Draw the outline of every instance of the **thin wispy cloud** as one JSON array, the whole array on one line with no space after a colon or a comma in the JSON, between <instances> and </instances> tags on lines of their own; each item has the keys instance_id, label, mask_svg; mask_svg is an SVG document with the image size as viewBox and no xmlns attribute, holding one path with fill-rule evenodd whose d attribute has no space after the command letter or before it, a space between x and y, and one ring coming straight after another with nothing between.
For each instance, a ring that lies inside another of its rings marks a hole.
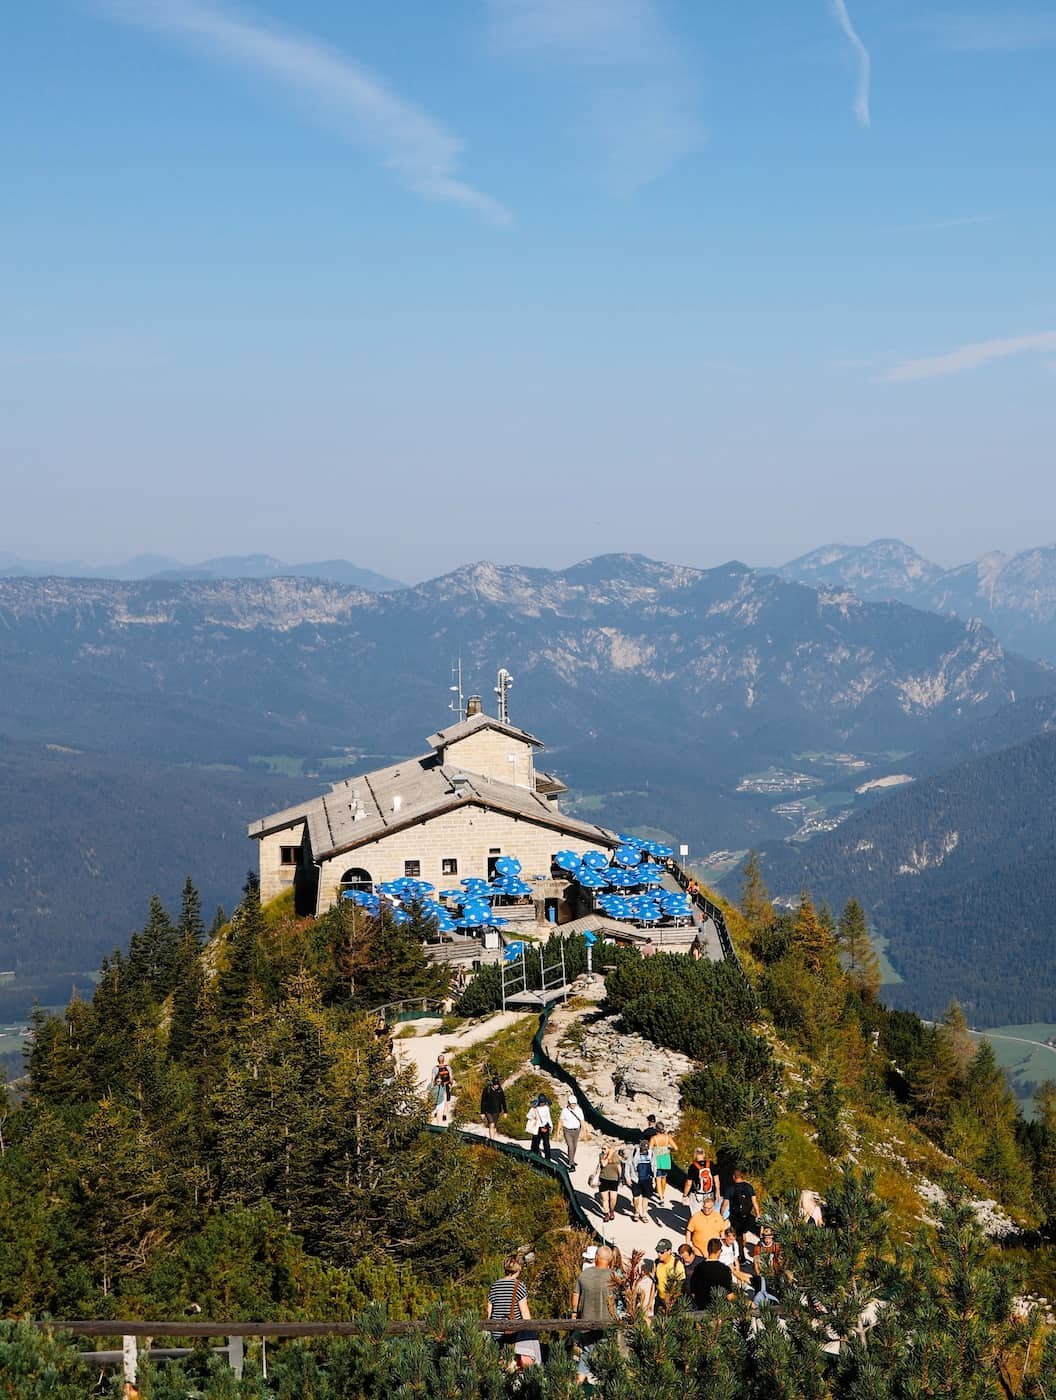
<instances>
[{"instance_id":1,"label":"thin wispy cloud","mask_svg":"<svg viewBox=\"0 0 1056 1400\"><path fill-rule=\"evenodd\" d=\"M922 232L926 231L941 230L980 225L996 222L1005 216L994 214L968 216L906 224L893 227L891 231L897 233Z\"/></svg>"},{"instance_id":2,"label":"thin wispy cloud","mask_svg":"<svg viewBox=\"0 0 1056 1400\"><path fill-rule=\"evenodd\" d=\"M871 123L870 107L871 61L869 52L853 25L844 0L828 0L830 10L855 52L858 62L858 79L853 108L856 118L860 125L868 128Z\"/></svg>"},{"instance_id":3,"label":"thin wispy cloud","mask_svg":"<svg viewBox=\"0 0 1056 1400\"><path fill-rule=\"evenodd\" d=\"M512 223L510 211L496 199L468 183L457 173L463 144L436 119L395 92L385 80L332 46L312 36L278 26L248 12L230 10L204 0L99 0L98 8L111 19L167 35L218 60L246 69L268 80L286 92L309 101L317 113L392 172L404 186L426 199L464 206L499 226Z\"/></svg>"},{"instance_id":4,"label":"thin wispy cloud","mask_svg":"<svg viewBox=\"0 0 1056 1400\"><path fill-rule=\"evenodd\" d=\"M999 9L950 10L920 17L916 22L918 28L928 33L939 47L955 51L1003 53L1023 52L1056 45L1056 16L1051 9L1013 8L1003 6Z\"/></svg>"},{"instance_id":5,"label":"thin wispy cloud","mask_svg":"<svg viewBox=\"0 0 1056 1400\"><path fill-rule=\"evenodd\" d=\"M549 72L556 63L577 70L594 142L601 147L608 180L622 190L630 192L660 177L702 144L706 134L699 118L699 82L684 45L668 31L656 0L486 0L493 48L498 54L546 63Z\"/></svg>"},{"instance_id":6,"label":"thin wispy cloud","mask_svg":"<svg viewBox=\"0 0 1056 1400\"><path fill-rule=\"evenodd\" d=\"M978 368L994 361L1029 353L1044 353L1056 351L1056 331L1042 332L967 344L945 354L906 361L890 370L882 378L887 382L906 382L947 376Z\"/></svg>"}]
</instances>

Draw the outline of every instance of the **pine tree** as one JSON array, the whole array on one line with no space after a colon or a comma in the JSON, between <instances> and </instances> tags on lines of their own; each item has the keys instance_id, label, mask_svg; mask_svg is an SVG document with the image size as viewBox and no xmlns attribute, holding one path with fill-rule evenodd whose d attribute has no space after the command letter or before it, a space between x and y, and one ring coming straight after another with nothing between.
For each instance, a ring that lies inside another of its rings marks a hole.
<instances>
[{"instance_id":1,"label":"pine tree","mask_svg":"<svg viewBox=\"0 0 1056 1400\"><path fill-rule=\"evenodd\" d=\"M852 898L847 903L840 917L837 935L837 944L842 962L852 983L864 998L871 1001L876 999L880 986L880 969L878 957L869 936L865 913L857 899Z\"/></svg>"},{"instance_id":2,"label":"pine tree","mask_svg":"<svg viewBox=\"0 0 1056 1400\"><path fill-rule=\"evenodd\" d=\"M204 943L206 935L205 925L202 916L200 896L189 875L184 884L181 899L181 911L176 927L177 937L181 940L189 934L199 948Z\"/></svg>"},{"instance_id":3,"label":"pine tree","mask_svg":"<svg viewBox=\"0 0 1056 1400\"><path fill-rule=\"evenodd\" d=\"M215 938L228 921L226 913L222 905L218 905L211 924L208 931L207 938L210 941Z\"/></svg>"},{"instance_id":4,"label":"pine tree","mask_svg":"<svg viewBox=\"0 0 1056 1400\"><path fill-rule=\"evenodd\" d=\"M173 969L172 1003L169 1038L169 1053L177 1061L186 1059L195 1043L195 1034L201 1001L205 993L206 984L199 951L199 943L192 927L187 927L181 938Z\"/></svg>"},{"instance_id":5,"label":"pine tree","mask_svg":"<svg viewBox=\"0 0 1056 1400\"><path fill-rule=\"evenodd\" d=\"M251 987L263 974L263 946L266 934L266 925L261 907L258 888L247 883L246 893L232 918L226 952L226 963L217 980L217 1014L225 1034L233 1034L244 1009Z\"/></svg>"},{"instance_id":6,"label":"pine tree","mask_svg":"<svg viewBox=\"0 0 1056 1400\"><path fill-rule=\"evenodd\" d=\"M757 936L770 927L775 917L775 912L762 876L757 854L754 849L750 851L744 868L740 902L740 908L753 936Z\"/></svg>"},{"instance_id":7,"label":"pine tree","mask_svg":"<svg viewBox=\"0 0 1056 1400\"><path fill-rule=\"evenodd\" d=\"M792 929L791 952L800 959L809 972L816 976L834 977L838 970L836 951L836 941L831 931L826 929L819 918L808 893L805 889L801 894L799 906Z\"/></svg>"},{"instance_id":8,"label":"pine tree","mask_svg":"<svg viewBox=\"0 0 1056 1400\"><path fill-rule=\"evenodd\" d=\"M176 928L156 893L151 899L148 920L138 938L133 939L128 962L128 974L133 983L144 988L157 1000L164 999L171 987L172 968L178 944Z\"/></svg>"}]
</instances>

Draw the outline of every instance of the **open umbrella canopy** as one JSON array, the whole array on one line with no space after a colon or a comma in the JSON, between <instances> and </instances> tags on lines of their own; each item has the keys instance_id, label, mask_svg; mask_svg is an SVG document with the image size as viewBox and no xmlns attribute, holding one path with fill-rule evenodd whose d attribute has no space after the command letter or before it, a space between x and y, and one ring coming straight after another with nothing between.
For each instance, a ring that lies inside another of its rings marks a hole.
<instances>
[{"instance_id":1,"label":"open umbrella canopy","mask_svg":"<svg viewBox=\"0 0 1056 1400\"><path fill-rule=\"evenodd\" d=\"M598 870L606 868L609 863L609 858L608 854L599 850L589 850L583 854L582 860L583 864L593 869Z\"/></svg>"},{"instance_id":2,"label":"open umbrella canopy","mask_svg":"<svg viewBox=\"0 0 1056 1400\"><path fill-rule=\"evenodd\" d=\"M531 888L528 883L516 876L505 876L492 882L491 889L493 893L510 897L522 897L531 893Z\"/></svg>"},{"instance_id":3,"label":"open umbrella canopy","mask_svg":"<svg viewBox=\"0 0 1056 1400\"><path fill-rule=\"evenodd\" d=\"M474 893L482 891L487 891L489 887L488 881L479 877L467 877L460 882L463 889L469 893Z\"/></svg>"},{"instance_id":4,"label":"open umbrella canopy","mask_svg":"<svg viewBox=\"0 0 1056 1400\"><path fill-rule=\"evenodd\" d=\"M641 848L624 844L617 848L614 859L621 865L627 867L637 866L642 858Z\"/></svg>"},{"instance_id":5,"label":"open umbrella canopy","mask_svg":"<svg viewBox=\"0 0 1056 1400\"><path fill-rule=\"evenodd\" d=\"M401 909L392 909L391 914L394 924L401 926L411 923L411 916Z\"/></svg>"},{"instance_id":6,"label":"open umbrella canopy","mask_svg":"<svg viewBox=\"0 0 1056 1400\"><path fill-rule=\"evenodd\" d=\"M609 882L603 875L590 869L589 867L584 867L577 875L578 883L585 889L605 889Z\"/></svg>"},{"instance_id":7,"label":"open umbrella canopy","mask_svg":"<svg viewBox=\"0 0 1056 1400\"><path fill-rule=\"evenodd\" d=\"M642 839L626 833L617 833L618 840L622 845L640 849L643 844Z\"/></svg>"},{"instance_id":8,"label":"open umbrella canopy","mask_svg":"<svg viewBox=\"0 0 1056 1400\"><path fill-rule=\"evenodd\" d=\"M495 867L497 874L505 876L517 876L521 874L522 868L520 861L511 856L501 856L496 860Z\"/></svg>"},{"instance_id":9,"label":"open umbrella canopy","mask_svg":"<svg viewBox=\"0 0 1056 1400\"><path fill-rule=\"evenodd\" d=\"M460 901L464 898L465 892L462 888L445 890L440 892L440 898Z\"/></svg>"},{"instance_id":10,"label":"open umbrella canopy","mask_svg":"<svg viewBox=\"0 0 1056 1400\"><path fill-rule=\"evenodd\" d=\"M554 858L554 862L558 867L567 871L574 871L581 865L581 858L577 852L570 850L563 850L557 852Z\"/></svg>"}]
</instances>

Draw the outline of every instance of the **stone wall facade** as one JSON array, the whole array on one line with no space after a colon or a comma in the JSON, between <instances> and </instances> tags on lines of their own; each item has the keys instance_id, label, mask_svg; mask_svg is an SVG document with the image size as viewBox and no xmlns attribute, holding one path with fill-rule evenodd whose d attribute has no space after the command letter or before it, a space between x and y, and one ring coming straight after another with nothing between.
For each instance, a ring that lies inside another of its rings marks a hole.
<instances>
[{"instance_id":1,"label":"stone wall facade","mask_svg":"<svg viewBox=\"0 0 1056 1400\"><path fill-rule=\"evenodd\" d=\"M260 894L262 902L267 902L293 887L299 869L306 870L311 864L311 853L306 820L301 819L287 827L264 836L258 841L259 849ZM284 863L282 859L283 848L300 848L300 865Z\"/></svg>"},{"instance_id":2,"label":"stone wall facade","mask_svg":"<svg viewBox=\"0 0 1056 1400\"><path fill-rule=\"evenodd\" d=\"M524 877L538 897L549 896L555 887L550 878L552 856L559 850L568 849L584 853L598 844L558 831L539 822L507 815L467 801L456 810L434 816L320 863L318 911L323 912L339 898L342 875L350 869L366 870L375 884L404 877L408 861L418 861L420 878L433 884L437 890L456 887L466 877L488 878L488 858L498 854L515 856L521 863ZM457 873L443 873L443 860L457 860Z\"/></svg>"},{"instance_id":3,"label":"stone wall facade","mask_svg":"<svg viewBox=\"0 0 1056 1400\"><path fill-rule=\"evenodd\" d=\"M532 746L494 729L481 729L446 746L443 751L443 763L447 766L463 769L498 782L507 783L534 790L534 763Z\"/></svg>"}]
</instances>

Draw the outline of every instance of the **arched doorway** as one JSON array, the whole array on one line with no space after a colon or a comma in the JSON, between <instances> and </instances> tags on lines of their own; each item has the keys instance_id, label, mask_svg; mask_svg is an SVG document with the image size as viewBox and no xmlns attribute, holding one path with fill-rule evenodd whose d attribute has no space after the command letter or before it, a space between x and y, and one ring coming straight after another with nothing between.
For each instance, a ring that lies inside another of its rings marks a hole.
<instances>
[{"instance_id":1,"label":"arched doorway","mask_svg":"<svg viewBox=\"0 0 1056 1400\"><path fill-rule=\"evenodd\" d=\"M354 890L373 894L374 884L371 874L362 868L352 868L345 871L340 880L340 889L342 893Z\"/></svg>"}]
</instances>

